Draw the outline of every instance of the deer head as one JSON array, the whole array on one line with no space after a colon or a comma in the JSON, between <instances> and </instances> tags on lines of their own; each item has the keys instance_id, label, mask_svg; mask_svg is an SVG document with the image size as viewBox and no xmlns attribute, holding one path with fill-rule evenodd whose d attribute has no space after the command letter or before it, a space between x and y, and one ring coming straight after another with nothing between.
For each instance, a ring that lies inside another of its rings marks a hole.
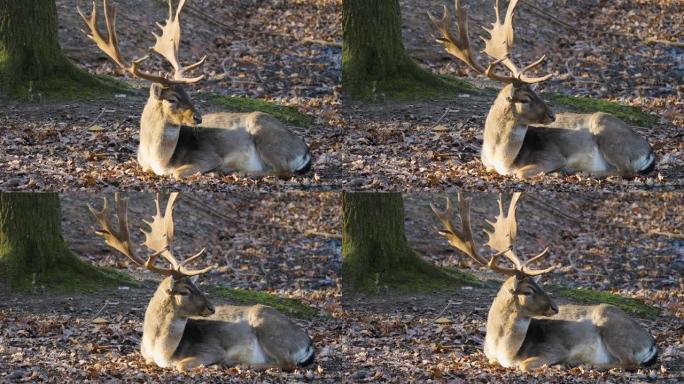
<instances>
[{"instance_id":1,"label":"deer head","mask_svg":"<svg viewBox=\"0 0 684 384\"><path fill-rule=\"evenodd\" d=\"M181 0L174 14L171 0L168 0L169 12L168 18L164 25L156 24L162 31L161 35L153 34L157 40L151 49L167 61L173 67L173 73L160 76L151 74L140 69L140 65L149 58L149 55L129 62L123 58L120 52L116 30L116 9L105 0L103 2L105 24L107 31L107 39L103 36L97 25L98 19L96 5L94 1L91 15L87 18L77 6L77 10L90 32L87 36L121 69L135 77L153 82L150 88L150 102L157 103L171 124L193 126L201 123L201 118L184 89L181 85L197 83L203 79L203 75L189 78L184 75L188 72L199 67L205 62L206 56L202 57L198 62L185 66L179 65L178 56L181 37L180 15L186 0Z\"/></svg>"},{"instance_id":2,"label":"deer head","mask_svg":"<svg viewBox=\"0 0 684 384\"><path fill-rule=\"evenodd\" d=\"M146 259L141 258L135 251L130 238L127 215L128 200L119 198L119 193L115 194L116 216L118 223L118 229L111 223L108 200L104 198L103 208L99 211L87 205L101 227L96 233L105 239L105 243L125 256L137 265L142 266L151 271L166 277L160 286L173 304L176 309L178 315L185 317L194 316L208 316L214 313L214 307L211 303L195 284L197 276L210 271L212 267L196 270L187 269L187 265L196 260L204 253L205 249L179 263L170 250L170 245L173 241L174 235L173 209L179 193L175 192L170 195L163 216L161 210L159 193L155 198L156 212L151 221L143 221L149 226L149 230L142 230L146 238L143 244L150 252ZM160 256L169 263L170 267L160 267L155 263Z\"/></svg>"},{"instance_id":3,"label":"deer head","mask_svg":"<svg viewBox=\"0 0 684 384\"><path fill-rule=\"evenodd\" d=\"M521 70L515 65L510 56L514 38L513 21L514 11L519 0L510 0L503 23L499 12L499 0L495 4L496 19L491 29L484 28L490 35L490 39L482 38L485 43L484 53L492 59L485 68L476 58L471 49L468 34L468 23L466 10L461 7L460 0L455 0L456 20L458 31L457 37L452 34L449 27L450 17L448 8L444 6L443 17L439 19L428 12L429 18L441 36L436 41L443 45L448 53L462 61L475 71L486 76L495 81L507 84L501 92L504 97L511 105L514 113L519 119L522 124L547 124L555 121L555 116L552 110L535 93L531 85L551 78L550 74L540 77L530 77L526 73L542 64L545 59L545 55L525 67ZM498 74L494 71L501 63L511 73L507 75Z\"/></svg>"},{"instance_id":4,"label":"deer head","mask_svg":"<svg viewBox=\"0 0 684 384\"><path fill-rule=\"evenodd\" d=\"M508 210L504 212L502 195L498 198L499 214L494 222L485 220L492 228L485 231L488 236L488 240L486 244L493 252L489 259L480 255L472 235L470 212L470 201L458 194L458 200L461 229L457 229L452 220L454 210L448 197L446 201L446 211L440 211L431 203L431 208L444 227L438 231L441 235L445 236L451 245L471 258L478 264L509 277L503 286L502 291L508 293L516 299L519 304L519 311L528 316L544 315L549 316L558 312L558 308L536 282L535 277L554 270L555 266L539 270L530 268L530 265L546 256L548 248L524 262L520 260L515 249L517 237L517 225L515 214L520 196L519 192L513 194ZM502 266L499 262L502 255L514 265L511 267Z\"/></svg>"}]
</instances>

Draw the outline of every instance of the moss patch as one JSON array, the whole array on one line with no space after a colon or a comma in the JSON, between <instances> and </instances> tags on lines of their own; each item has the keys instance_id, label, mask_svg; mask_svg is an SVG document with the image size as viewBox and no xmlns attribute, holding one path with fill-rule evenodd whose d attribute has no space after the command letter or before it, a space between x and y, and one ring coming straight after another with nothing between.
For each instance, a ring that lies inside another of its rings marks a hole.
<instances>
[{"instance_id":1,"label":"moss patch","mask_svg":"<svg viewBox=\"0 0 684 384\"><path fill-rule=\"evenodd\" d=\"M5 84L1 84L0 88L8 97L29 102L60 101L67 101L110 97L117 93L133 93L133 88L125 82L111 77L98 75L91 75L77 68L68 67L62 74L53 76L38 80L17 81Z\"/></svg>"},{"instance_id":2,"label":"moss patch","mask_svg":"<svg viewBox=\"0 0 684 384\"><path fill-rule=\"evenodd\" d=\"M575 289L561 288L557 291L559 295L579 301L588 304L599 304L603 303L613 305L629 313L639 316L652 318L660 315L660 309L647 305L643 301L636 299L623 297L615 294L587 289Z\"/></svg>"},{"instance_id":3,"label":"moss patch","mask_svg":"<svg viewBox=\"0 0 684 384\"><path fill-rule=\"evenodd\" d=\"M431 84L423 82L416 81L410 78L401 78L389 79L377 82L373 82L370 87L364 89L362 93L357 97L362 100L373 101L381 101L386 98L398 101L408 101L430 99L441 99L448 98L460 93L475 93L477 89L468 82L451 77L445 76L439 76L437 81Z\"/></svg>"},{"instance_id":4,"label":"moss patch","mask_svg":"<svg viewBox=\"0 0 684 384\"><path fill-rule=\"evenodd\" d=\"M658 117L643 112L640 108L632 106L627 106L606 100L583 97L568 96L557 93L552 93L549 96L554 103L565 105L578 112L597 112L599 111L609 113L629 123L640 126L647 127L658 122Z\"/></svg>"},{"instance_id":5,"label":"moss patch","mask_svg":"<svg viewBox=\"0 0 684 384\"><path fill-rule=\"evenodd\" d=\"M233 111L240 112L249 112L258 111L267 113L282 121L293 125L307 128L313 124L314 120L312 116L299 112L296 108L275 103L263 100L239 97L211 95L206 99L210 103L226 107Z\"/></svg>"},{"instance_id":6,"label":"moss patch","mask_svg":"<svg viewBox=\"0 0 684 384\"><path fill-rule=\"evenodd\" d=\"M294 299L284 298L265 292L251 291L239 289L232 289L219 286L213 286L207 289L212 294L228 299L232 304L239 305L249 305L260 304L267 305L285 314L300 318L312 318L317 314L317 310Z\"/></svg>"},{"instance_id":7,"label":"moss patch","mask_svg":"<svg viewBox=\"0 0 684 384\"><path fill-rule=\"evenodd\" d=\"M432 292L452 288L457 288L465 285L472 286L481 286L484 284L474 276L468 273L449 268L440 267L420 258L411 261L412 265L404 265L403 268L397 268L383 274L378 273L363 280L358 281L353 290L368 294L381 294L392 293L400 294Z\"/></svg>"},{"instance_id":8,"label":"moss patch","mask_svg":"<svg viewBox=\"0 0 684 384\"><path fill-rule=\"evenodd\" d=\"M353 98L363 101L380 102L389 99L397 101L409 101L431 99L442 99L452 97L457 94L466 93L472 94L478 92L477 88L466 81L449 76L441 75L436 77L431 81L423 81L415 79L409 76L403 77L393 78L369 82L365 87L359 87L357 92L353 94Z\"/></svg>"},{"instance_id":9,"label":"moss patch","mask_svg":"<svg viewBox=\"0 0 684 384\"><path fill-rule=\"evenodd\" d=\"M23 292L31 292L48 291L56 293L90 292L122 285L137 286L139 285L126 274L113 269L96 267L82 261L75 256L62 258L58 266L41 273L32 273L18 279L13 279L9 276L3 276L3 278L11 281L12 290ZM7 268L8 272L12 268Z\"/></svg>"}]
</instances>

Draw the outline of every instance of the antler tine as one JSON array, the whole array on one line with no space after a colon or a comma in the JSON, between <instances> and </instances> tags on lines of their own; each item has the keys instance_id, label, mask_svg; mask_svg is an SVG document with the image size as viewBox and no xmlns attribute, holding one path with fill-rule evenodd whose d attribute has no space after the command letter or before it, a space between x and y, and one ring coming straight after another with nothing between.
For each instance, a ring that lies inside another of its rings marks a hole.
<instances>
[{"instance_id":1,"label":"antler tine","mask_svg":"<svg viewBox=\"0 0 684 384\"><path fill-rule=\"evenodd\" d=\"M547 80L551 77L551 74L541 77L526 77L525 72L539 66L545 59L545 55L520 71L510 58L510 51L512 47L514 39L513 20L514 12L519 0L510 0L503 24L501 22L499 10L499 0L495 1L495 11L496 19L491 29L482 28L490 34L490 39L482 38L485 43L484 53L502 63L513 75L510 79L517 83L532 84Z\"/></svg>"},{"instance_id":2,"label":"antler tine","mask_svg":"<svg viewBox=\"0 0 684 384\"><path fill-rule=\"evenodd\" d=\"M185 266L199 258L204 253L205 248L191 257L181 262L177 260L169 248L172 241L173 241L175 228L173 220L173 210L178 197L178 192L174 192L170 194L162 217L161 202L161 196L158 192L155 197L155 207L156 211L152 221L143 221L150 227L149 231L143 231L146 237L144 245L163 257L172 265L172 273L173 277L191 276L205 273L211 270L213 266L208 267L200 270L189 270Z\"/></svg>"},{"instance_id":3,"label":"antler tine","mask_svg":"<svg viewBox=\"0 0 684 384\"><path fill-rule=\"evenodd\" d=\"M174 18L171 0L168 0L169 6L169 15L165 25L155 23L162 31L161 37L153 32L156 39L155 45L151 48L156 52L162 56L170 63L174 70L173 82L180 84L188 84L195 83L203 79L205 75L201 75L193 78L188 78L184 77L185 72L195 69L204 63L206 55L197 62L184 67L181 66L178 61L178 52L180 45L181 34L180 23L180 14L185 3L185 0L180 0Z\"/></svg>"},{"instance_id":4,"label":"antler tine","mask_svg":"<svg viewBox=\"0 0 684 384\"><path fill-rule=\"evenodd\" d=\"M493 229L485 231L489 238L487 245L496 251L505 255L515 266L519 270L523 264L517 256L514 249L517 236L517 225L515 216L516 208L520 193L516 192L513 196L509 205L507 214L504 213L503 202L503 196L499 193L498 204L499 212L495 222L489 220L485 220Z\"/></svg>"},{"instance_id":5,"label":"antler tine","mask_svg":"<svg viewBox=\"0 0 684 384\"><path fill-rule=\"evenodd\" d=\"M458 197L459 209L462 231L457 231L451 221L452 215L452 207L450 201L447 196L447 206L445 212L439 212L431 203L431 207L433 211L445 227L445 229L438 232L446 237L450 244L470 257L482 266L485 266L496 272L511 276L518 272L514 269L503 267L498 264L498 258L504 252L499 252L493 255L487 260L478 254L475 247L470 220L470 200L464 198L459 192Z\"/></svg>"},{"instance_id":6,"label":"antler tine","mask_svg":"<svg viewBox=\"0 0 684 384\"><path fill-rule=\"evenodd\" d=\"M467 13L465 9L461 7L459 0L455 0L456 20L456 25L458 29L458 38L455 38L451 33L449 28L450 14L447 7L443 5L443 17L438 19L428 12L429 17L435 27L443 36L436 40L445 47L446 51L460 60L477 72L486 76L496 81L507 83L514 81L513 77L502 76L494 73L494 69L502 60L497 60L488 64L487 68L484 68L475 58L473 53L470 48L470 43L468 35L468 26Z\"/></svg>"},{"instance_id":7,"label":"antler tine","mask_svg":"<svg viewBox=\"0 0 684 384\"><path fill-rule=\"evenodd\" d=\"M88 204L88 208L103 228L95 233L104 237L106 244L115 249L130 259L136 264L144 267L151 271L162 275L169 276L174 274L174 270L156 267L154 263L157 257L167 249L163 249L153 253L145 260L136 255L131 246L130 234L129 234L127 217L128 203L128 199L120 199L118 193L115 194L116 216L118 221L119 227L118 231L114 230L109 218L109 210L107 198L103 198L104 202L102 211L98 211Z\"/></svg>"},{"instance_id":8,"label":"antler tine","mask_svg":"<svg viewBox=\"0 0 684 384\"><path fill-rule=\"evenodd\" d=\"M546 256L549 249L547 246L542 252L526 261L521 268L521 272L525 275L530 276L534 276L543 274L552 271L557 267L555 265L545 269L541 270L536 270L530 269L526 266Z\"/></svg>"},{"instance_id":9,"label":"antler tine","mask_svg":"<svg viewBox=\"0 0 684 384\"><path fill-rule=\"evenodd\" d=\"M116 7L109 5L108 1L104 0L103 3L105 21L108 37L105 39L97 26L97 7L95 1L93 1L93 11L89 18L85 16L77 5L77 11L90 31L89 35L84 31L89 38L94 41L99 48L116 64L125 71L136 77L167 86L173 84L174 82L164 77L151 74L140 70L138 65L149 58L149 55L135 60L129 65L123 58L120 53L116 31Z\"/></svg>"}]
</instances>

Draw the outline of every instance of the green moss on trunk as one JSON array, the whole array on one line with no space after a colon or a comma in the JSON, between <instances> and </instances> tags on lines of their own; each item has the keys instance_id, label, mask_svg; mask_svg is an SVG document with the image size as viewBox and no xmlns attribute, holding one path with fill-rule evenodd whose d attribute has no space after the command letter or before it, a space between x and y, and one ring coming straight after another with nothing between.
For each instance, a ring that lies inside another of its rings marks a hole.
<instances>
[{"instance_id":1,"label":"green moss on trunk","mask_svg":"<svg viewBox=\"0 0 684 384\"><path fill-rule=\"evenodd\" d=\"M64 56L58 42L56 5L54 0L6 0L0 2L0 93L16 98L34 101L40 101L44 99L69 99L107 95L126 88L119 82L106 78L92 76L76 67Z\"/></svg>"},{"instance_id":2,"label":"green moss on trunk","mask_svg":"<svg viewBox=\"0 0 684 384\"><path fill-rule=\"evenodd\" d=\"M343 193L343 236L342 255L343 259L342 274L344 287L355 291L373 293L385 288L401 292L428 291L445 287L476 283L477 280L464 274L438 267L422 259L410 246L405 236L403 202L402 196L397 193Z\"/></svg>"},{"instance_id":3,"label":"green moss on trunk","mask_svg":"<svg viewBox=\"0 0 684 384\"><path fill-rule=\"evenodd\" d=\"M437 76L421 68L406 53L402 42L400 9L398 0L344 0L343 5L343 37L342 80L344 91L352 97L361 100L375 100L383 96L395 99L405 100L444 96L458 92L471 92L476 89L466 82L449 77Z\"/></svg>"},{"instance_id":4,"label":"green moss on trunk","mask_svg":"<svg viewBox=\"0 0 684 384\"><path fill-rule=\"evenodd\" d=\"M45 286L62 291L87 290L124 282L131 282L123 274L108 270L102 270L82 261L70 251L62 236L59 199L57 194L25 193L0 193L0 279L5 280L11 288L19 290L29 290Z\"/></svg>"},{"instance_id":5,"label":"green moss on trunk","mask_svg":"<svg viewBox=\"0 0 684 384\"><path fill-rule=\"evenodd\" d=\"M227 299L234 305L248 305L261 304L270 306L283 313L300 318L312 318L317 314L317 310L294 299L284 298L265 292L258 292L239 289L232 289L219 286L213 286L207 290L212 294Z\"/></svg>"}]
</instances>

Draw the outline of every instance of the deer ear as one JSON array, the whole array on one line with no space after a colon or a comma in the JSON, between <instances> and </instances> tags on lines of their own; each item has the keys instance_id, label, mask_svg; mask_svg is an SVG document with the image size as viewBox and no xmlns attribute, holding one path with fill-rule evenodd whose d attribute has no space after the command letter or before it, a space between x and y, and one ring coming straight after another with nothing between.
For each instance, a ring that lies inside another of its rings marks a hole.
<instances>
[{"instance_id":1,"label":"deer ear","mask_svg":"<svg viewBox=\"0 0 684 384\"><path fill-rule=\"evenodd\" d=\"M190 277L190 281L194 284L196 284L199 278L199 275L195 275L195 276Z\"/></svg>"},{"instance_id":2,"label":"deer ear","mask_svg":"<svg viewBox=\"0 0 684 384\"><path fill-rule=\"evenodd\" d=\"M157 100L161 99L163 89L162 85L161 85L157 83L153 83L150 87L150 97Z\"/></svg>"}]
</instances>

